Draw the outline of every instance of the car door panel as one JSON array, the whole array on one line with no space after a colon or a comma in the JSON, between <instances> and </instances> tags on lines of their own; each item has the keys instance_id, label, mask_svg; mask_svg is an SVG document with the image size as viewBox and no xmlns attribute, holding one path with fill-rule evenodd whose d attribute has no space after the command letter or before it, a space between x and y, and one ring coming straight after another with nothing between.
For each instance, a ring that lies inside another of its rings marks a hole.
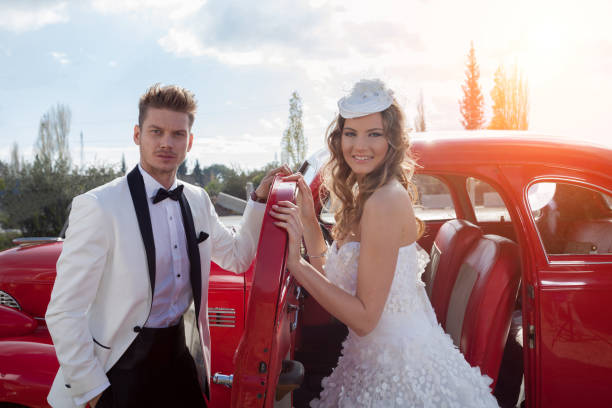
<instances>
[{"instance_id":1,"label":"car door panel","mask_svg":"<svg viewBox=\"0 0 612 408\"><path fill-rule=\"evenodd\" d=\"M283 182L277 177L271 189L263 221L254 273L253 281L249 297L244 332L234 358L235 368L232 386L232 407L274 407L276 402L277 386L283 370L283 361L291 356L295 337L291 324L296 318L295 309L287 305L297 305L295 284L285 268L287 241L286 232L273 224L273 220L269 214L269 210L274 203L284 200L295 201L295 183Z\"/></svg>"}]
</instances>

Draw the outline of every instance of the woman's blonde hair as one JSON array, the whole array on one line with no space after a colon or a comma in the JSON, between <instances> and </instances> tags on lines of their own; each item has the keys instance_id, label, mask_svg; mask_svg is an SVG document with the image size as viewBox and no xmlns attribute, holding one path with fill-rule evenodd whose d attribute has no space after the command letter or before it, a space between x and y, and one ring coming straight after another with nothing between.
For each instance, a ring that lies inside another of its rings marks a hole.
<instances>
[{"instance_id":1,"label":"woman's blonde hair","mask_svg":"<svg viewBox=\"0 0 612 408\"><path fill-rule=\"evenodd\" d=\"M327 129L327 142L330 153L330 158L323 170L323 187L331 194L332 206L336 223L332 230L332 237L337 240L344 240L350 232L354 232L355 228L360 222L365 202L377 189L394 179L398 180L409 193L414 204L418 197L417 189L411 181L416 164L411 153L408 132L405 126L405 116L394 98L392 103L388 108L381 112L384 136L387 140L389 147L381 165L366 175L359 182L344 158L341 146L341 137L346 119L338 115ZM424 232L424 225L421 220L417 219L418 234L419 238Z\"/></svg>"}]
</instances>

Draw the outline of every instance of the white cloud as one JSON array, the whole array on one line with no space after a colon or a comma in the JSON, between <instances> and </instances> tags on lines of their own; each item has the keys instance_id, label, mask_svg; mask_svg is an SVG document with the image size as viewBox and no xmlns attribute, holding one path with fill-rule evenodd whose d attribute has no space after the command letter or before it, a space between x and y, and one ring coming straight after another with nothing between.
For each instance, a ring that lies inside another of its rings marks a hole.
<instances>
[{"instance_id":1,"label":"white cloud","mask_svg":"<svg viewBox=\"0 0 612 408\"><path fill-rule=\"evenodd\" d=\"M255 134L245 133L240 135L218 135L211 137L196 137L191 151L189 155L190 160L198 159L201 165L206 166L215 163L222 163L228 165L239 166L244 169L261 167L274 159L274 154L278 149L280 145L280 136L275 134Z\"/></svg>"},{"instance_id":2,"label":"white cloud","mask_svg":"<svg viewBox=\"0 0 612 408\"><path fill-rule=\"evenodd\" d=\"M188 17L198 12L205 4L207 0L124 0L120 1L114 0L92 0L91 4L95 11L105 14L117 14L136 13L141 16L147 12L152 13L155 17L166 18L173 20L180 20Z\"/></svg>"},{"instance_id":3,"label":"white cloud","mask_svg":"<svg viewBox=\"0 0 612 408\"><path fill-rule=\"evenodd\" d=\"M263 119L259 119L259 123L265 128L269 130L274 129L275 127L273 123L267 120L262 118Z\"/></svg>"},{"instance_id":4,"label":"white cloud","mask_svg":"<svg viewBox=\"0 0 612 408\"><path fill-rule=\"evenodd\" d=\"M201 41L196 34L190 31L176 28L171 28L167 35L161 38L158 42L161 47L166 51L182 57L205 56L214 58L227 65L248 65L259 64L263 62L263 57L258 51L247 51L237 52L229 50L225 51L214 47L206 47Z\"/></svg>"},{"instance_id":5,"label":"white cloud","mask_svg":"<svg viewBox=\"0 0 612 408\"><path fill-rule=\"evenodd\" d=\"M0 3L0 29L3 29L19 33L29 31L37 30L47 25L69 22L69 17L67 9L67 2L18 1L20 2L4 2Z\"/></svg>"},{"instance_id":6,"label":"white cloud","mask_svg":"<svg viewBox=\"0 0 612 408\"><path fill-rule=\"evenodd\" d=\"M49 53L54 59L60 63L60 64L65 65L70 63L70 61L67 57L67 54L59 52L53 51Z\"/></svg>"}]
</instances>

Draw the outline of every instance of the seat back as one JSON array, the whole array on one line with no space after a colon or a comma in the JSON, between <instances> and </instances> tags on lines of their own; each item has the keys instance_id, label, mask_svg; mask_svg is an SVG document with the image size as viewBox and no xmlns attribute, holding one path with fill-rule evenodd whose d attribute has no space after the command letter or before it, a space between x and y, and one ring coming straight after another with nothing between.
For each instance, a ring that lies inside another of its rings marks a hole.
<instances>
[{"instance_id":1,"label":"seat back","mask_svg":"<svg viewBox=\"0 0 612 408\"><path fill-rule=\"evenodd\" d=\"M512 241L496 235L485 235L478 239L468 252L460 266L451 293L445 322L447 332L472 366L479 366L482 372L492 378L495 386L497 379L520 283L520 259L518 245Z\"/></svg>"},{"instance_id":2,"label":"seat back","mask_svg":"<svg viewBox=\"0 0 612 408\"><path fill-rule=\"evenodd\" d=\"M438 319L443 328L446 329L446 318L450 296L462 262L469 249L482 235L480 228L466 220L454 219L448 221L442 225L437 234L430 253L431 260L422 278L426 285L426 290Z\"/></svg>"},{"instance_id":3,"label":"seat back","mask_svg":"<svg viewBox=\"0 0 612 408\"><path fill-rule=\"evenodd\" d=\"M612 219L600 219L598 220L575 221L568 227L565 246L564 253L583 254L603 254L612 253Z\"/></svg>"}]
</instances>

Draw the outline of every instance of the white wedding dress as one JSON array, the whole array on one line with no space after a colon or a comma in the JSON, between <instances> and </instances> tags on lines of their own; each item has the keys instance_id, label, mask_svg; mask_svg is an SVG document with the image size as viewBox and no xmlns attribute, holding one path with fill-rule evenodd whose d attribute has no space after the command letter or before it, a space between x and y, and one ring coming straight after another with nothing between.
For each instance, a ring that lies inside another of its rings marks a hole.
<instances>
[{"instance_id":1,"label":"white wedding dress","mask_svg":"<svg viewBox=\"0 0 612 408\"><path fill-rule=\"evenodd\" d=\"M479 368L470 366L438 323L425 291L421 276L429 260L428 254L415 243L400 248L394 277L386 304L377 327L368 335L360 337L351 330L342 345L342 353L331 375L323 379L321 397L311 402L311 407L375 407L380 408L403 407L429 407L433 408L454 407L498 407L489 387L492 379L482 375ZM326 275L334 284L354 295L356 291L360 242L348 242L338 249L335 241L329 251L325 268Z\"/></svg>"}]
</instances>

